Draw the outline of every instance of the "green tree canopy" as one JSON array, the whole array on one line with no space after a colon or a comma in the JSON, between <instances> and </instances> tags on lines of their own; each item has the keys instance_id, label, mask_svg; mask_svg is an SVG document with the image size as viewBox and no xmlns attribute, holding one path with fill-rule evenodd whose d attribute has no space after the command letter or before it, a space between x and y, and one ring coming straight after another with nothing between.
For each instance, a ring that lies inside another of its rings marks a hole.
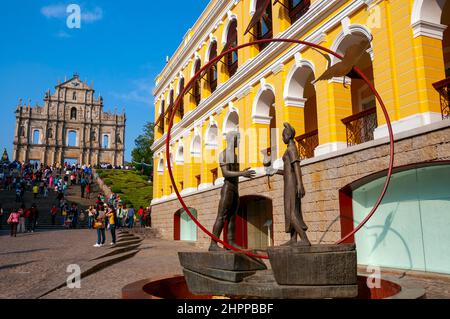
<instances>
[{"instance_id":1,"label":"green tree canopy","mask_svg":"<svg viewBox=\"0 0 450 319\"><path fill-rule=\"evenodd\" d=\"M143 162L147 165L144 165L144 175L152 175L153 171L153 153L151 150L151 146L154 141L154 123L148 121L144 126L143 130L143 134L139 135L135 140L135 147L132 151L132 159L137 170L142 170L142 165L138 164Z\"/></svg>"}]
</instances>

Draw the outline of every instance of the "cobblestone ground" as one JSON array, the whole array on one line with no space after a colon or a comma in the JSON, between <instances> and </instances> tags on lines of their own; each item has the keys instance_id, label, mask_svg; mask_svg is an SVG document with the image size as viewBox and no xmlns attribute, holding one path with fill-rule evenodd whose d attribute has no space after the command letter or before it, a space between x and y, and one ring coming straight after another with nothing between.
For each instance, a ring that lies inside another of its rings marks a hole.
<instances>
[{"instance_id":1,"label":"cobblestone ground","mask_svg":"<svg viewBox=\"0 0 450 319\"><path fill-rule=\"evenodd\" d=\"M0 298L36 298L49 289L65 281L68 275L66 271L68 264L78 264L83 268L83 264L89 260L105 253L105 248L96 249L92 247L96 237L95 231L85 230L69 230L67 231L51 231L20 235L16 238L11 238L4 233L0 232ZM110 266L87 277L82 280L80 289L61 288L43 297L57 299L89 299L93 298L108 299L116 299L121 298L121 289L129 283L148 278L154 278L182 273L177 256L177 251L195 251L199 249L188 243L168 241L156 239L145 239L142 244L140 252L131 258ZM426 289L428 299L442 298L450 299L450 276L405 272L407 273L383 271L386 275L395 276Z\"/></svg>"},{"instance_id":2,"label":"cobblestone ground","mask_svg":"<svg viewBox=\"0 0 450 319\"><path fill-rule=\"evenodd\" d=\"M91 259L101 255L105 252L92 246L96 240L96 233L91 230L62 230L60 231L50 231L20 234L15 238L11 238L6 231L0 231L0 298L35 298L54 285L65 281L68 275L66 271L68 265L73 264L81 265Z\"/></svg>"},{"instance_id":3,"label":"cobblestone ground","mask_svg":"<svg viewBox=\"0 0 450 319\"><path fill-rule=\"evenodd\" d=\"M108 267L82 280L80 289L69 289L66 287L58 290L44 297L44 298L61 299L96 298L107 299L121 299L121 289L128 284L144 279L153 278L177 274L182 274L182 269L179 263L177 251L194 251L198 250L192 245L180 242L167 241L155 239L145 239L138 254L131 258Z\"/></svg>"}]
</instances>

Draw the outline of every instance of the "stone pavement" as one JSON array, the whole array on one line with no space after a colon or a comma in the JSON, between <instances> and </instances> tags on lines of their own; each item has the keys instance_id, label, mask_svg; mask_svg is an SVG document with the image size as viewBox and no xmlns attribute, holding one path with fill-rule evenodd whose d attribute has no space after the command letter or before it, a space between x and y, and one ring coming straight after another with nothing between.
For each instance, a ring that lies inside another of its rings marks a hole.
<instances>
[{"instance_id":1,"label":"stone pavement","mask_svg":"<svg viewBox=\"0 0 450 319\"><path fill-rule=\"evenodd\" d=\"M99 248L92 247L96 239L96 231L88 230L64 230L62 231L51 231L20 235L16 238L11 238L4 232L0 232L0 298L37 298L49 290L64 282L69 274L66 271L69 264L79 264L83 272L91 259L99 257L109 251L107 247ZM80 289L69 289L65 287L47 294L42 298L61 299L89 299L93 298L108 299L121 299L121 289L129 283L149 278L157 278L183 273L177 257L177 251L196 251L200 250L190 243L169 241L151 238L145 238L141 245L139 252L133 257L111 265L82 279ZM425 288L429 299L441 298L450 299L450 276L388 270L383 269L382 274L398 277ZM111 240L107 232L107 243Z\"/></svg>"},{"instance_id":2,"label":"stone pavement","mask_svg":"<svg viewBox=\"0 0 450 319\"><path fill-rule=\"evenodd\" d=\"M56 284L64 282L69 275L66 271L68 265L73 264L81 265L105 252L93 247L96 241L96 232L92 230L58 230L56 231L46 231L24 234L20 234L15 238L11 238L6 231L0 231L0 298L36 298Z\"/></svg>"},{"instance_id":3,"label":"stone pavement","mask_svg":"<svg viewBox=\"0 0 450 319\"><path fill-rule=\"evenodd\" d=\"M154 278L178 274L182 274L182 268L179 263L177 251L196 251L199 249L188 243L161 240L159 239L145 239L140 248L140 252L133 257L95 273L82 280L81 285L81 289L69 289L65 287L47 295L43 298L60 299L98 298L103 299L121 299L121 291L124 286L133 282L149 278Z\"/></svg>"}]
</instances>

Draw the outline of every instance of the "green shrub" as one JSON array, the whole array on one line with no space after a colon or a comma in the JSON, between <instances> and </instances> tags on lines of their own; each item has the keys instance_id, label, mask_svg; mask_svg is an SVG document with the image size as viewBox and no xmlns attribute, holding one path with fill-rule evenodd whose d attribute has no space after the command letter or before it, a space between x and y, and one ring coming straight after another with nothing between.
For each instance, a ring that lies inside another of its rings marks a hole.
<instances>
[{"instance_id":1,"label":"green shrub","mask_svg":"<svg viewBox=\"0 0 450 319\"><path fill-rule=\"evenodd\" d=\"M123 193L122 189L121 188L117 186L113 186L111 189L112 192L117 194L122 193Z\"/></svg>"},{"instance_id":2,"label":"green shrub","mask_svg":"<svg viewBox=\"0 0 450 319\"><path fill-rule=\"evenodd\" d=\"M109 186L113 185L113 183L112 179L108 178L104 180L104 183Z\"/></svg>"}]
</instances>

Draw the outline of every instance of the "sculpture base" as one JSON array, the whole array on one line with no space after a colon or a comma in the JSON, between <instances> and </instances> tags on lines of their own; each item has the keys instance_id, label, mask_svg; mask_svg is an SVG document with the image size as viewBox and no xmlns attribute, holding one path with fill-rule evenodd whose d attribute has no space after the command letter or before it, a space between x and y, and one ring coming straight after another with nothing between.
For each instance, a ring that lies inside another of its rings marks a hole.
<instances>
[{"instance_id":1,"label":"sculpture base","mask_svg":"<svg viewBox=\"0 0 450 319\"><path fill-rule=\"evenodd\" d=\"M272 247L268 248L268 253L276 282L281 285L318 286L353 285L357 285L357 266L356 249L354 244L345 244L343 245L323 245L301 246L290 246Z\"/></svg>"},{"instance_id":2,"label":"sculpture base","mask_svg":"<svg viewBox=\"0 0 450 319\"><path fill-rule=\"evenodd\" d=\"M358 295L358 284L350 285L308 286L295 286L279 285L275 280L271 270L260 271L238 283L229 282L209 277L196 272L184 268L184 275L189 289L191 293L201 295L227 296L233 298L251 298L274 299L312 299L335 298L352 298Z\"/></svg>"},{"instance_id":3,"label":"sculpture base","mask_svg":"<svg viewBox=\"0 0 450 319\"><path fill-rule=\"evenodd\" d=\"M243 254L236 253L229 251L216 251L212 252L179 252L179 257L180 263L184 268L197 273L220 280L231 282L240 282L245 278L254 274L258 270L263 270L267 269L264 263L256 259L247 256Z\"/></svg>"}]
</instances>

